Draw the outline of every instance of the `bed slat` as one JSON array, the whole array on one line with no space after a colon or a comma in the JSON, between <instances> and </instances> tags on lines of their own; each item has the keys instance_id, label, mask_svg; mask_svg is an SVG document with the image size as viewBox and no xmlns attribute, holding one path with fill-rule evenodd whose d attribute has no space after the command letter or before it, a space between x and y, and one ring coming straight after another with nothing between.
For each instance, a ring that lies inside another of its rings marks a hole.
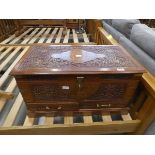
<instances>
[{"instance_id":1,"label":"bed slat","mask_svg":"<svg viewBox=\"0 0 155 155\"><path fill-rule=\"evenodd\" d=\"M8 64L10 60L18 53L21 48L20 46L18 47L6 58L0 66L0 70L1 72L6 65L7 65L7 62Z\"/></svg>"},{"instance_id":2,"label":"bed slat","mask_svg":"<svg viewBox=\"0 0 155 155\"><path fill-rule=\"evenodd\" d=\"M40 28L35 28L35 30L23 40L21 44L25 44L37 33Z\"/></svg>"},{"instance_id":3,"label":"bed slat","mask_svg":"<svg viewBox=\"0 0 155 155\"><path fill-rule=\"evenodd\" d=\"M122 111L121 114L123 120L125 121L132 120L131 116L130 115L127 111Z\"/></svg>"},{"instance_id":4,"label":"bed slat","mask_svg":"<svg viewBox=\"0 0 155 155\"><path fill-rule=\"evenodd\" d=\"M45 32L41 38L38 42L39 43L43 43L49 33L51 29L52 28L48 28Z\"/></svg>"},{"instance_id":5,"label":"bed slat","mask_svg":"<svg viewBox=\"0 0 155 155\"><path fill-rule=\"evenodd\" d=\"M111 116L109 112L103 112L102 115L103 122L111 122L112 120Z\"/></svg>"},{"instance_id":6,"label":"bed slat","mask_svg":"<svg viewBox=\"0 0 155 155\"><path fill-rule=\"evenodd\" d=\"M18 41L28 33L34 28L30 28L27 30L19 36L14 39L14 40L9 43L10 44L14 44Z\"/></svg>"},{"instance_id":7,"label":"bed slat","mask_svg":"<svg viewBox=\"0 0 155 155\"><path fill-rule=\"evenodd\" d=\"M83 116L84 120L84 123L89 124L89 123L93 123L92 116L90 112L85 112Z\"/></svg>"},{"instance_id":8,"label":"bed slat","mask_svg":"<svg viewBox=\"0 0 155 155\"><path fill-rule=\"evenodd\" d=\"M73 124L73 114L70 112L66 112L64 118L64 124Z\"/></svg>"},{"instance_id":9,"label":"bed slat","mask_svg":"<svg viewBox=\"0 0 155 155\"><path fill-rule=\"evenodd\" d=\"M23 99L21 95L21 93L19 93L15 101L13 106L10 111L3 125L4 127L8 127L12 125L15 119L19 109L23 101Z\"/></svg>"},{"instance_id":10,"label":"bed slat","mask_svg":"<svg viewBox=\"0 0 155 155\"><path fill-rule=\"evenodd\" d=\"M9 74L13 68L16 64L26 52L27 51L29 47L25 47L24 49L16 59L7 70L8 71L4 71L6 72L1 76L0 81L0 88L8 77L9 75Z\"/></svg>"},{"instance_id":11,"label":"bed slat","mask_svg":"<svg viewBox=\"0 0 155 155\"><path fill-rule=\"evenodd\" d=\"M47 43L51 43L53 38L55 35L58 29L59 28L54 28L54 29L49 37L46 42Z\"/></svg>"},{"instance_id":12,"label":"bed slat","mask_svg":"<svg viewBox=\"0 0 155 155\"><path fill-rule=\"evenodd\" d=\"M47 28L42 28L42 30L35 35L30 41L30 42L27 43L29 44L34 43L38 38L46 29Z\"/></svg>"},{"instance_id":13,"label":"bed slat","mask_svg":"<svg viewBox=\"0 0 155 155\"><path fill-rule=\"evenodd\" d=\"M0 60L2 60L13 48L14 47L10 47L4 51L0 56Z\"/></svg>"},{"instance_id":14,"label":"bed slat","mask_svg":"<svg viewBox=\"0 0 155 155\"><path fill-rule=\"evenodd\" d=\"M34 122L35 118L31 118L27 116L26 116L23 126L32 126Z\"/></svg>"},{"instance_id":15,"label":"bed slat","mask_svg":"<svg viewBox=\"0 0 155 155\"><path fill-rule=\"evenodd\" d=\"M2 44L6 44L10 41L16 37L15 33L14 35L12 35L8 38L5 40L0 43Z\"/></svg>"},{"instance_id":16,"label":"bed slat","mask_svg":"<svg viewBox=\"0 0 155 155\"><path fill-rule=\"evenodd\" d=\"M63 43L68 43L70 31L70 29L68 29L67 32L67 34L65 35Z\"/></svg>"},{"instance_id":17,"label":"bed slat","mask_svg":"<svg viewBox=\"0 0 155 155\"><path fill-rule=\"evenodd\" d=\"M52 114L51 116L47 116L45 119L45 125L52 125L54 121L54 115Z\"/></svg>"},{"instance_id":18,"label":"bed slat","mask_svg":"<svg viewBox=\"0 0 155 155\"><path fill-rule=\"evenodd\" d=\"M61 38L63 30L63 28L60 28L60 29L56 38L55 43L60 43Z\"/></svg>"},{"instance_id":19,"label":"bed slat","mask_svg":"<svg viewBox=\"0 0 155 155\"><path fill-rule=\"evenodd\" d=\"M75 29L72 29L73 35L73 37L74 43L78 43L79 42L78 39L76 32L75 34Z\"/></svg>"}]
</instances>

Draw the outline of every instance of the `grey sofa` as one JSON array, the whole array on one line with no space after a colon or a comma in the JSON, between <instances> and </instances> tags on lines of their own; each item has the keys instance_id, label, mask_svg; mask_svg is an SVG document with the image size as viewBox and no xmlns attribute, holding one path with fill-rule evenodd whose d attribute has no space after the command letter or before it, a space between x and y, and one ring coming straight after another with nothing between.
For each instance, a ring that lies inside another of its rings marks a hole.
<instances>
[{"instance_id":1,"label":"grey sofa","mask_svg":"<svg viewBox=\"0 0 155 155\"><path fill-rule=\"evenodd\" d=\"M133 19L115 19L111 20L104 20L102 21L104 29L114 37L117 41L118 42L135 58L152 74L155 76L155 29L149 28L147 25L141 24L139 20Z\"/></svg>"},{"instance_id":2,"label":"grey sofa","mask_svg":"<svg viewBox=\"0 0 155 155\"><path fill-rule=\"evenodd\" d=\"M139 20L116 19L112 20L111 19L109 20L104 20L102 21L104 29L112 35L117 41L118 42L135 58L152 74L155 76L155 28L150 28L142 23L141 25ZM145 134L150 135L155 135L155 119L150 126L145 133Z\"/></svg>"}]
</instances>

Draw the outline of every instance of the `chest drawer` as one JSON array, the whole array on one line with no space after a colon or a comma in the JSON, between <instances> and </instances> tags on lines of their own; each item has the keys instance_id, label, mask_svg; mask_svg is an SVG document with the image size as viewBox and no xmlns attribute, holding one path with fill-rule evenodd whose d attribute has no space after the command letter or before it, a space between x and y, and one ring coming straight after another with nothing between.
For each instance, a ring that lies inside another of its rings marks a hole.
<instances>
[{"instance_id":1,"label":"chest drawer","mask_svg":"<svg viewBox=\"0 0 155 155\"><path fill-rule=\"evenodd\" d=\"M29 104L28 106L28 110L35 111L48 111L46 112L54 111L58 111L73 110L78 110L79 108L79 104L77 103L61 104L62 103L58 104L43 104L45 105L41 104Z\"/></svg>"}]
</instances>

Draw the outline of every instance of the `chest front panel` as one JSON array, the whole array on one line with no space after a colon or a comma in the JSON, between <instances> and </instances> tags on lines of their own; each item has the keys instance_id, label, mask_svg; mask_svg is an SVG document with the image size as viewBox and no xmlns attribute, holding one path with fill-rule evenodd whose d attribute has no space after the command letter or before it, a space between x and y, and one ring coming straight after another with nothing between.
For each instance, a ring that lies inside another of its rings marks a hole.
<instances>
[{"instance_id":1,"label":"chest front panel","mask_svg":"<svg viewBox=\"0 0 155 155\"><path fill-rule=\"evenodd\" d=\"M80 75L75 76L59 76L39 78L35 77L23 78L18 79L17 81L19 89L20 89L25 101L28 105L31 104L53 105L68 104L75 104L80 106L76 108L97 108L97 105L107 105L112 108L127 107L129 104L135 92L140 79L129 76L116 76L114 75L110 76L106 76Z\"/></svg>"}]
</instances>

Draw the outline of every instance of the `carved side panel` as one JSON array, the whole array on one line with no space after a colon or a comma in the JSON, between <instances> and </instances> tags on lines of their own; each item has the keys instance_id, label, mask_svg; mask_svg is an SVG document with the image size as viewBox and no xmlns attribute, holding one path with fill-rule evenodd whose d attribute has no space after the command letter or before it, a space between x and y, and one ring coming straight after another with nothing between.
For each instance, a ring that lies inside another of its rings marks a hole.
<instances>
[{"instance_id":1,"label":"carved side panel","mask_svg":"<svg viewBox=\"0 0 155 155\"><path fill-rule=\"evenodd\" d=\"M117 99L121 99L124 95L126 91L127 87L127 85L125 84L115 83L113 84L102 84L99 88L94 95L93 95L88 99L97 100L104 100L115 99L113 100Z\"/></svg>"},{"instance_id":2,"label":"carved side panel","mask_svg":"<svg viewBox=\"0 0 155 155\"><path fill-rule=\"evenodd\" d=\"M44 85L32 86L32 91L34 100L41 100L50 101L65 100L73 99L73 97L71 93L71 90L69 89L65 89L61 88L64 87L56 84L53 84L49 86L48 85Z\"/></svg>"}]
</instances>

